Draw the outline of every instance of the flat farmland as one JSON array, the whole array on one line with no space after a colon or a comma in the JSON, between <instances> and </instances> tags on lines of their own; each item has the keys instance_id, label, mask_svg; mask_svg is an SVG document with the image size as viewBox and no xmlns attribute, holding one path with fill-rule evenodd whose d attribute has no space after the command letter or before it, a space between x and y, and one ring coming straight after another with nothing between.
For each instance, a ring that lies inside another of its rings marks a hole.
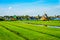
<instances>
[{"instance_id":1,"label":"flat farmland","mask_svg":"<svg viewBox=\"0 0 60 40\"><path fill-rule=\"evenodd\" d=\"M60 21L0 21L0 40L60 40L60 28L53 28L47 27L47 25L55 27L53 26L60 26ZM40 24L44 25L42 26ZM39 25L40 25L41 26L37 26Z\"/></svg>"}]
</instances>

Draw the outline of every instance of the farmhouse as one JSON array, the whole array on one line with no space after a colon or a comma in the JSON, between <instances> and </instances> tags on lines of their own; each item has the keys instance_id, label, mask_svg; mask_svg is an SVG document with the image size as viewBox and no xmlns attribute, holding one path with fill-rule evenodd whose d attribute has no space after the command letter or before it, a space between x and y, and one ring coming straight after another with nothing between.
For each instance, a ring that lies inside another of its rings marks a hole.
<instances>
[{"instance_id":1,"label":"farmhouse","mask_svg":"<svg viewBox=\"0 0 60 40\"><path fill-rule=\"evenodd\" d=\"M17 15L16 20L22 20L24 19L20 16L18 16Z\"/></svg>"},{"instance_id":2,"label":"farmhouse","mask_svg":"<svg viewBox=\"0 0 60 40\"><path fill-rule=\"evenodd\" d=\"M16 20L15 16L4 16L4 19L7 20Z\"/></svg>"},{"instance_id":3,"label":"farmhouse","mask_svg":"<svg viewBox=\"0 0 60 40\"><path fill-rule=\"evenodd\" d=\"M30 20L37 20L36 17L32 17L34 16L30 17Z\"/></svg>"},{"instance_id":4,"label":"farmhouse","mask_svg":"<svg viewBox=\"0 0 60 40\"><path fill-rule=\"evenodd\" d=\"M59 16L51 17L49 18L52 20L60 20L60 16L58 15Z\"/></svg>"},{"instance_id":5,"label":"farmhouse","mask_svg":"<svg viewBox=\"0 0 60 40\"><path fill-rule=\"evenodd\" d=\"M10 16L11 21L15 21L17 19L12 16Z\"/></svg>"},{"instance_id":6,"label":"farmhouse","mask_svg":"<svg viewBox=\"0 0 60 40\"><path fill-rule=\"evenodd\" d=\"M4 19L7 20L11 20L10 17L11 16L4 16Z\"/></svg>"},{"instance_id":7,"label":"farmhouse","mask_svg":"<svg viewBox=\"0 0 60 40\"><path fill-rule=\"evenodd\" d=\"M53 20L60 20L60 18L56 18Z\"/></svg>"}]
</instances>

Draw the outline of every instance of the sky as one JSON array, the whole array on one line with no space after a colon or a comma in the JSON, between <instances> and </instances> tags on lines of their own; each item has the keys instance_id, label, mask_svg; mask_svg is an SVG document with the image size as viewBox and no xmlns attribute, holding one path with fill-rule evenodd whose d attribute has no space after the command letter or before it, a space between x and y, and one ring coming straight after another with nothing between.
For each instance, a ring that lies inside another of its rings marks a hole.
<instances>
[{"instance_id":1,"label":"sky","mask_svg":"<svg viewBox=\"0 0 60 40\"><path fill-rule=\"evenodd\" d=\"M45 13L49 16L51 16L60 15L60 0L0 0L0 16L4 16L9 15L7 16L19 15L17 16L24 15L35 16L40 15L41 16Z\"/></svg>"}]
</instances>

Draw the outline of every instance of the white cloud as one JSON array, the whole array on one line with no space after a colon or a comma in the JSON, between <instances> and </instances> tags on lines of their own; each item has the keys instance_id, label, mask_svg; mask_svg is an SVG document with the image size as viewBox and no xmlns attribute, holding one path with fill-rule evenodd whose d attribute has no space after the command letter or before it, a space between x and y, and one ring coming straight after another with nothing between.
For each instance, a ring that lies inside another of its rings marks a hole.
<instances>
[{"instance_id":1,"label":"white cloud","mask_svg":"<svg viewBox=\"0 0 60 40\"><path fill-rule=\"evenodd\" d=\"M11 8L13 7L8 7L9 10L13 9Z\"/></svg>"}]
</instances>

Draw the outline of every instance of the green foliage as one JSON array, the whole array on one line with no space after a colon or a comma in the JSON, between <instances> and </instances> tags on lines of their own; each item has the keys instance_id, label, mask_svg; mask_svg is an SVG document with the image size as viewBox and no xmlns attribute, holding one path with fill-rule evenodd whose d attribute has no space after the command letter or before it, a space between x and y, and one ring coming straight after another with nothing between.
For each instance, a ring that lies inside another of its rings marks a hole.
<instances>
[{"instance_id":1,"label":"green foliage","mask_svg":"<svg viewBox=\"0 0 60 40\"><path fill-rule=\"evenodd\" d=\"M0 18L0 21L4 21L5 19L4 18Z\"/></svg>"}]
</instances>

